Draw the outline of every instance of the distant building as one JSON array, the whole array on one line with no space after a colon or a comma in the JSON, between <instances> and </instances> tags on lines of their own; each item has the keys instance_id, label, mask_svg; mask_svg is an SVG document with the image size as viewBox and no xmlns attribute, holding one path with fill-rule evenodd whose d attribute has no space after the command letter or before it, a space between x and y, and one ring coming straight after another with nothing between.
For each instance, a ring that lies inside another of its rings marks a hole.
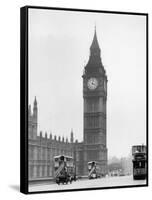
<instances>
[{"instance_id":1,"label":"distant building","mask_svg":"<svg viewBox=\"0 0 152 200\"><path fill-rule=\"evenodd\" d=\"M108 166L108 171L109 175L119 175L117 176L122 175L131 175L133 171L132 158L132 156L130 155L126 157L123 157L119 159L115 157L111 157L113 158L109 159Z\"/></svg>"},{"instance_id":2,"label":"distant building","mask_svg":"<svg viewBox=\"0 0 152 200\"><path fill-rule=\"evenodd\" d=\"M103 176L107 174L107 144L106 137L107 139L106 121L107 117L106 113L107 93L107 78L105 70L102 62L100 49L97 38L96 29L95 30L94 37L90 49L90 55L89 60L84 70L83 79L83 91L84 109L83 113L84 119L83 118L84 124L83 142L74 141L73 130L71 133L70 141L67 139L50 135L49 138L45 132L45 136L42 136L42 132L40 132L40 136L38 136L38 107L36 98L35 98L33 107L33 111L31 111L31 106L29 106L28 115L28 164L29 180L37 178L52 177L54 173L53 157L62 154L72 156L76 165L76 171L78 175L88 175L87 162L91 161L95 161L99 162L100 172Z\"/></svg>"},{"instance_id":3,"label":"distant building","mask_svg":"<svg viewBox=\"0 0 152 200\"><path fill-rule=\"evenodd\" d=\"M130 175L134 172L133 171L132 156L129 156L125 158L121 158L121 162L123 174L126 175Z\"/></svg>"}]
</instances>

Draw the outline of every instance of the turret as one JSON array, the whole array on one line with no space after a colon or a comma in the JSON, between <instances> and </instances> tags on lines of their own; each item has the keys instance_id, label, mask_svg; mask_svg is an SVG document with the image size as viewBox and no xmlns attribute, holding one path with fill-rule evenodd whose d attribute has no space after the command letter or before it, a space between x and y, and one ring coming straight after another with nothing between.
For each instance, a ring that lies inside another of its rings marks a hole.
<instances>
[{"instance_id":1,"label":"turret","mask_svg":"<svg viewBox=\"0 0 152 200\"><path fill-rule=\"evenodd\" d=\"M64 142L64 135L62 138L62 142Z\"/></svg>"},{"instance_id":2,"label":"turret","mask_svg":"<svg viewBox=\"0 0 152 200\"><path fill-rule=\"evenodd\" d=\"M76 138L75 143L78 143L78 140Z\"/></svg>"},{"instance_id":3,"label":"turret","mask_svg":"<svg viewBox=\"0 0 152 200\"><path fill-rule=\"evenodd\" d=\"M73 130L71 130L70 141L72 144L74 141Z\"/></svg>"},{"instance_id":4,"label":"turret","mask_svg":"<svg viewBox=\"0 0 152 200\"><path fill-rule=\"evenodd\" d=\"M37 103L36 96L34 100L33 111L33 117L37 123L37 116L38 112Z\"/></svg>"},{"instance_id":5,"label":"turret","mask_svg":"<svg viewBox=\"0 0 152 200\"><path fill-rule=\"evenodd\" d=\"M54 136L54 141L58 140L57 139L57 136L55 134Z\"/></svg>"},{"instance_id":6,"label":"turret","mask_svg":"<svg viewBox=\"0 0 152 200\"><path fill-rule=\"evenodd\" d=\"M40 131L40 139L42 139L42 131Z\"/></svg>"},{"instance_id":7,"label":"turret","mask_svg":"<svg viewBox=\"0 0 152 200\"><path fill-rule=\"evenodd\" d=\"M38 120L37 122L38 116L38 112L37 105L36 96L33 104L33 114L31 110L31 105L29 105L28 110L28 118L29 122L28 129L28 137L31 139L36 139L37 137L37 132Z\"/></svg>"},{"instance_id":8,"label":"turret","mask_svg":"<svg viewBox=\"0 0 152 200\"><path fill-rule=\"evenodd\" d=\"M28 110L28 115L30 119L31 116L31 105L29 105Z\"/></svg>"},{"instance_id":9,"label":"turret","mask_svg":"<svg viewBox=\"0 0 152 200\"><path fill-rule=\"evenodd\" d=\"M49 138L52 139L52 133L50 131Z\"/></svg>"}]
</instances>

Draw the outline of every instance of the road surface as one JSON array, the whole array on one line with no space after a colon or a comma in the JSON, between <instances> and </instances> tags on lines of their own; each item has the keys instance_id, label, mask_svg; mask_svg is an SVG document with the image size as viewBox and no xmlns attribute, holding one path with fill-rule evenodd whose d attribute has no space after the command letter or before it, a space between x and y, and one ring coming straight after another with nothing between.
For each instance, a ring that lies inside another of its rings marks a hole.
<instances>
[{"instance_id":1,"label":"road surface","mask_svg":"<svg viewBox=\"0 0 152 200\"><path fill-rule=\"evenodd\" d=\"M97 179L93 179L89 180L88 179L80 180L75 181L77 182L72 182L72 184L57 185L56 183L45 184L43 185L44 184L37 185L39 184L31 185L29 187L29 192L46 191L63 190L76 189L93 188L106 187L121 186L125 186L140 185L144 185L146 184L146 180L133 180L133 177L131 176L121 176L119 177L109 177Z\"/></svg>"}]
</instances>

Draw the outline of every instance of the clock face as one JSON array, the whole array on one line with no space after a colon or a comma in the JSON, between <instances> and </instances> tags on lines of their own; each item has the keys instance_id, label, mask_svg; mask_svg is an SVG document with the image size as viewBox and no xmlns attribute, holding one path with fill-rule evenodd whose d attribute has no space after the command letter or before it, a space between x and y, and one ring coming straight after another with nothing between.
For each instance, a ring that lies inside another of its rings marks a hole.
<instances>
[{"instance_id":1,"label":"clock face","mask_svg":"<svg viewBox=\"0 0 152 200\"><path fill-rule=\"evenodd\" d=\"M87 84L89 89L93 90L97 88L98 84L98 80L95 78L91 78L89 79Z\"/></svg>"}]
</instances>

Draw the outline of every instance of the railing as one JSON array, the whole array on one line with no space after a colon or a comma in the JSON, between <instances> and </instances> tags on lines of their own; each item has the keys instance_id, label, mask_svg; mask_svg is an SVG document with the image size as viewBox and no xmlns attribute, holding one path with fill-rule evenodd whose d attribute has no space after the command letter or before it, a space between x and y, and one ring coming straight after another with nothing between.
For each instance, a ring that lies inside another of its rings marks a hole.
<instances>
[{"instance_id":1,"label":"railing","mask_svg":"<svg viewBox=\"0 0 152 200\"><path fill-rule=\"evenodd\" d=\"M57 177L63 169L64 168L64 164L63 162L55 172L55 177Z\"/></svg>"},{"instance_id":2,"label":"railing","mask_svg":"<svg viewBox=\"0 0 152 200\"><path fill-rule=\"evenodd\" d=\"M89 178L94 171L95 169L95 166L94 166L89 173Z\"/></svg>"}]
</instances>

